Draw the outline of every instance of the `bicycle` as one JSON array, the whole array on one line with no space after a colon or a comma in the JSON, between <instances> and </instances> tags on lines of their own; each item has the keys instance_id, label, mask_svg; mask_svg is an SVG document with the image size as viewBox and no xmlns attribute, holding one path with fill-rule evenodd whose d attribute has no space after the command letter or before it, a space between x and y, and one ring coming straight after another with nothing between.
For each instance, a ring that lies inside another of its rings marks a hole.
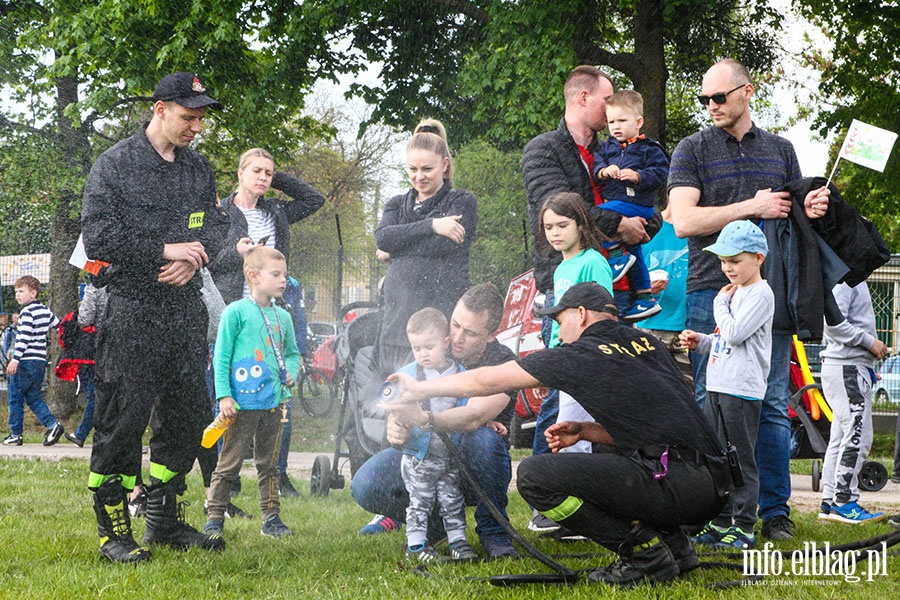
<instances>
[{"instance_id":1,"label":"bicycle","mask_svg":"<svg viewBox=\"0 0 900 600\"><path fill-rule=\"evenodd\" d=\"M301 368L298 380L298 394L304 411L312 417L327 417L333 409L337 395L337 383L335 379L327 377L325 373L309 364L305 357L301 362Z\"/></svg>"}]
</instances>

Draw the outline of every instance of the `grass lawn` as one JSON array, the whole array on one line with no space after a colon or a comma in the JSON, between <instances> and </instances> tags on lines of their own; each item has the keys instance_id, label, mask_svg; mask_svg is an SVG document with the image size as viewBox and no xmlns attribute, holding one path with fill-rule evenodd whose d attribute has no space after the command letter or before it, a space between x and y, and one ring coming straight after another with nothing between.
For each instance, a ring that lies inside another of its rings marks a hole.
<instances>
[{"instance_id":1,"label":"grass lawn","mask_svg":"<svg viewBox=\"0 0 900 600\"><path fill-rule=\"evenodd\" d=\"M153 549L153 561L136 567L108 563L100 558L90 495L84 486L87 465L84 460L66 459L58 462L0 459L0 547L4 568L0 597L93 598L255 598L466 598L488 594L497 598L530 598L563 596L567 598L713 598L723 594L744 598L886 598L895 596L900 577L900 557L890 555L884 570L871 581L848 582L839 576L771 576L760 585L726 592L705 588L707 584L737 578L738 573L719 569L695 571L673 584L622 591L581 583L571 587L533 585L508 588L495 588L482 579L494 574L542 572L549 570L531 558L465 565L450 564L429 568L430 578L416 573L402 560L403 535L397 533L373 537L358 537L356 531L369 517L352 501L346 488L322 498L285 499L282 516L296 535L278 540L260 536L256 488L247 484L236 502L257 515L257 520L229 520L226 524L227 551L220 553ZM856 527L817 522L814 514L792 514L805 539L836 544L893 531L887 524ZM571 568L584 569L609 563L612 555L587 542L566 544L544 541L525 531L527 538ZM188 521L202 526L202 487L198 474L189 475ZM530 511L515 493L510 500L512 522L525 525ZM787 552L803 547L802 540L776 545ZM144 531L143 519L136 519L133 527L139 536ZM869 568L862 558L854 571L858 575ZM479 549L472 526L469 539ZM791 569L789 557L784 559L784 568Z\"/></svg>"},{"instance_id":2,"label":"grass lawn","mask_svg":"<svg viewBox=\"0 0 900 600\"><path fill-rule=\"evenodd\" d=\"M448 564L429 567L428 578L416 572L402 559L403 533L361 538L356 532L370 517L352 501L348 489L332 491L326 498L284 499L281 516L296 534L283 540L261 537L257 490L249 477L235 503L257 516L255 520L228 520L225 531L228 547L223 554L153 548L153 560L138 567L112 564L100 559L90 492L86 489L87 461L67 458L59 462L0 459L0 555L3 567L0 579L0 598L208 599L323 598L419 599L424 598L467 599L489 595L493 598L662 598L683 599L731 597L752 600L774 598L893 598L900 583L900 556L893 554L900 546L888 549L886 563L872 576L862 574L873 569L862 556L852 570L862 580L855 582L840 575L786 575L793 567L791 553L814 541L821 549L827 540L832 546L895 531L885 523L858 527L818 521L814 512L792 513L799 535L795 541L774 545L785 553L781 575L764 578L760 584L726 591L710 589L708 585L740 578L739 570L700 569L668 585L620 590L580 582L572 587L537 585L503 588L491 586L485 579L496 574L548 572L548 568L531 558L469 564ZM613 556L590 542L563 544L541 539L524 529L531 512L518 495L511 493L509 510L512 521L532 543L574 570L607 565ZM303 418L298 425L294 449L308 451L333 450L334 421ZM204 522L202 488L199 472L188 475L188 522L200 528ZM740 568L742 556L703 555L704 561L729 561ZM481 553L470 508L470 542ZM33 427L26 437L26 443L39 443L41 431ZM144 531L143 519L135 519L134 528L138 540ZM850 554L834 554L848 565ZM810 570L815 567L808 561L797 563ZM765 562L775 571L776 559Z\"/></svg>"}]
</instances>

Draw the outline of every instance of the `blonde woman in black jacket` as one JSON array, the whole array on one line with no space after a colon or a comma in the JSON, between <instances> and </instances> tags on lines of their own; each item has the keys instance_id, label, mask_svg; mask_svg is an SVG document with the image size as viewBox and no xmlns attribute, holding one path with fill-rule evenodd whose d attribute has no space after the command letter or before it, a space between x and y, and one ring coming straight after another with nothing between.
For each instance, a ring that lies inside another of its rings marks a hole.
<instances>
[{"instance_id":1,"label":"blonde woman in black jacket","mask_svg":"<svg viewBox=\"0 0 900 600\"><path fill-rule=\"evenodd\" d=\"M379 259L390 262L383 289L385 306L379 346L378 367L385 375L404 365L410 349L406 334L406 323L411 314L425 307L436 307L449 318L457 301L469 287L469 252L477 225L477 201L469 191L454 189L452 185L452 163L443 126L439 121L430 119L420 122L407 146L407 173L413 189L388 201L375 235Z\"/></svg>"}]
</instances>

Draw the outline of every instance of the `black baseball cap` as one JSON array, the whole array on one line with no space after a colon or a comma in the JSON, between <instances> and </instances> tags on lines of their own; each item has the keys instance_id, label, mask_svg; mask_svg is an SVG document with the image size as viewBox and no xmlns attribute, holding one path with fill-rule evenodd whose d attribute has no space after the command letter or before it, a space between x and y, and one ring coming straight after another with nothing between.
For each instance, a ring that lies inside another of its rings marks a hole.
<instances>
[{"instance_id":1,"label":"black baseball cap","mask_svg":"<svg viewBox=\"0 0 900 600\"><path fill-rule=\"evenodd\" d=\"M165 76L157 85L153 94L153 101L173 101L182 106L193 109L207 107L219 110L223 108L222 104L206 95L206 89L195 74L184 72L177 72Z\"/></svg>"},{"instance_id":2,"label":"black baseball cap","mask_svg":"<svg viewBox=\"0 0 900 600\"><path fill-rule=\"evenodd\" d=\"M618 311L612 294L605 288L595 282L583 282L574 285L567 290L555 306L542 309L539 314L549 316L554 316L568 308L574 308L583 307L588 310L618 315Z\"/></svg>"}]
</instances>

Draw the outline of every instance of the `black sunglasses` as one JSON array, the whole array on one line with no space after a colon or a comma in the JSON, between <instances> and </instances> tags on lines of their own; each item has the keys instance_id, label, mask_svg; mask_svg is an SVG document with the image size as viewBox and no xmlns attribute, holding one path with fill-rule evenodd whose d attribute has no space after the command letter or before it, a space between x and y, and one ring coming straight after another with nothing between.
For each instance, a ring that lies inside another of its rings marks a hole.
<instances>
[{"instance_id":1,"label":"black sunglasses","mask_svg":"<svg viewBox=\"0 0 900 600\"><path fill-rule=\"evenodd\" d=\"M710 96L702 95L698 95L697 99L701 105L705 107L709 104L710 100L714 101L718 105L724 104L727 100L727 96L733 92L745 86L747 84L742 84L724 93L717 93Z\"/></svg>"}]
</instances>

